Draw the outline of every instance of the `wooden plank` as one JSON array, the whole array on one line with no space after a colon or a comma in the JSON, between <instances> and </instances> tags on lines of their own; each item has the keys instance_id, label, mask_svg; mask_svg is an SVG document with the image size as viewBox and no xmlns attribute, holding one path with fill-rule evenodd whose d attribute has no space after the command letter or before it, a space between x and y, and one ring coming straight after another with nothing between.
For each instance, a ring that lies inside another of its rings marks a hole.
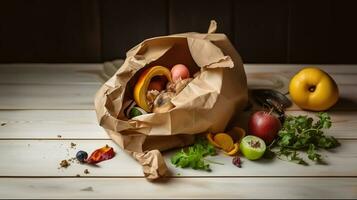
<instances>
[{"instance_id":1,"label":"wooden plank","mask_svg":"<svg viewBox=\"0 0 357 200\"><path fill-rule=\"evenodd\" d=\"M357 62L355 53L355 48L357 45L357 28L355 25L357 16L357 12L354 11L357 6L357 1L349 0L344 1L332 1L331 6L332 10L331 17L332 18L330 22L331 24L330 34L332 39L329 43L331 47L330 48L333 57L332 62L337 63L351 63L356 64Z\"/></svg>"},{"instance_id":2,"label":"wooden plank","mask_svg":"<svg viewBox=\"0 0 357 200\"><path fill-rule=\"evenodd\" d=\"M83 175L83 170L87 169L91 172L87 176L95 177L100 176L110 177L114 176L121 177L143 177L141 166L130 156L125 153L110 140L0 140L0 173L0 177L43 176L47 176L74 177L78 174ZM222 154L208 159L223 163L224 165L211 164L212 172L201 171L190 169L175 168L168 159L177 151L172 151L164 153L167 165L171 172L171 176L182 176L186 177L197 176L203 177L218 176L236 177L259 176L275 176L279 177L292 176L357 176L356 165L357 148L355 148L357 144L357 140L340 140L342 146L330 151L323 151L323 157L328 164L326 165L312 164L309 166L305 166L283 161L278 159L272 160L266 160L252 161L242 158L242 168L238 168L232 164L232 157L226 156ZM78 150L83 150L90 152L107 144L114 147L117 153L115 157L111 160L100 163L98 166L91 166L73 163L66 169L58 169L61 160L74 157ZM76 144L76 148L71 148L71 142Z\"/></svg>"},{"instance_id":3,"label":"wooden plank","mask_svg":"<svg viewBox=\"0 0 357 200\"><path fill-rule=\"evenodd\" d=\"M234 42L237 49L241 55L244 62L267 63L283 63L287 62L288 20L289 10L288 1L278 0L263 1L253 0L249 1L234 1L233 13L234 17L233 21L234 25L235 40Z\"/></svg>"},{"instance_id":4,"label":"wooden plank","mask_svg":"<svg viewBox=\"0 0 357 200\"><path fill-rule=\"evenodd\" d=\"M94 109L94 96L96 92L100 87L100 85L94 84L77 84L73 85L61 84L54 84L50 85L42 84L11 84L7 85L0 85L0 91L3 93L0 97L0 109Z\"/></svg>"},{"instance_id":5,"label":"wooden plank","mask_svg":"<svg viewBox=\"0 0 357 200\"><path fill-rule=\"evenodd\" d=\"M332 0L316 0L312 2L307 0L300 0L298 1L290 1L289 36L289 62L294 63L331 63L333 56L334 56L332 43L336 40L339 41L338 37L333 37L332 33L335 28L331 26L332 12ZM342 59L338 62L344 62Z\"/></svg>"},{"instance_id":6,"label":"wooden plank","mask_svg":"<svg viewBox=\"0 0 357 200\"><path fill-rule=\"evenodd\" d=\"M96 199L107 198L148 198L152 199L157 198L185 198L192 199L196 198L205 199L216 198L214 199L232 198L236 199L241 198L269 198L276 199L280 198L309 199L318 198L327 199L331 198L335 199L342 198L357 198L357 178L228 178L180 178L164 179L160 182L152 183L147 181L142 178L68 178L64 179L48 178L0 178L0 186L1 184L0 194L1 198L30 198L34 199L41 198L68 198L72 199L77 198L83 199L92 198Z\"/></svg>"},{"instance_id":7,"label":"wooden plank","mask_svg":"<svg viewBox=\"0 0 357 200\"><path fill-rule=\"evenodd\" d=\"M114 0L97 1L100 5L101 19L101 30L102 52L102 58L105 60L121 59L126 57L126 52L139 43L148 38L154 37L162 35L167 35L168 30L167 1L163 0L147 0L139 3L135 1L127 0L122 0L118 1Z\"/></svg>"},{"instance_id":8,"label":"wooden plank","mask_svg":"<svg viewBox=\"0 0 357 200\"><path fill-rule=\"evenodd\" d=\"M80 0L75 2L68 0L56 0L51 2L38 0L30 1L16 1L6 0L1 2L0 11L0 28L1 32L0 43L0 62L96 62L101 61L101 39L100 41L101 28L98 2L95 0Z\"/></svg>"},{"instance_id":9,"label":"wooden plank","mask_svg":"<svg viewBox=\"0 0 357 200\"><path fill-rule=\"evenodd\" d=\"M0 127L0 139L11 138L23 138L34 139L38 138L56 139L60 135L62 139L76 138L79 139L107 139L109 138L102 127L99 126L94 110L10 110L0 111L0 122L5 124Z\"/></svg>"},{"instance_id":10,"label":"wooden plank","mask_svg":"<svg viewBox=\"0 0 357 200\"><path fill-rule=\"evenodd\" d=\"M103 69L103 64L42 64L0 64L0 84L14 84L12 83L21 84L61 84L98 84L98 85L104 82L102 73Z\"/></svg>"},{"instance_id":11,"label":"wooden plank","mask_svg":"<svg viewBox=\"0 0 357 200\"><path fill-rule=\"evenodd\" d=\"M226 34L233 42L233 32L232 7L233 3L231 0L211 1L208 3L204 0L195 0L197 1L183 0L177 1L171 0L169 4L169 31L171 34L176 33L190 32L194 32L207 33L208 28L211 20L216 20L218 25L217 32Z\"/></svg>"},{"instance_id":12,"label":"wooden plank","mask_svg":"<svg viewBox=\"0 0 357 200\"><path fill-rule=\"evenodd\" d=\"M279 72L283 73L288 72L297 72L301 69L305 67L312 66L317 67L329 73L335 73L352 74L350 73L356 74L357 72L357 65L335 64L311 64L305 63L307 64L244 64L245 69L246 73L257 72Z\"/></svg>"},{"instance_id":13,"label":"wooden plank","mask_svg":"<svg viewBox=\"0 0 357 200\"><path fill-rule=\"evenodd\" d=\"M61 135L63 139L109 139L103 128L99 126L94 110L2 110L0 113L0 122L6 124L0 127L0 139L56 139L57 135ZM332 129L326 130L327 134L338 138L357 139L357 134L355 130L357 130L357 111L339 111L337 112L330 112L333 123ZM236 123L242 127L247 127L247 121L251 112L246 112L237 117L241 121ZM315 112L297 111L288 111L287 114L294 115L302 115L315 116Z\"/></svg>"}]
</instances>

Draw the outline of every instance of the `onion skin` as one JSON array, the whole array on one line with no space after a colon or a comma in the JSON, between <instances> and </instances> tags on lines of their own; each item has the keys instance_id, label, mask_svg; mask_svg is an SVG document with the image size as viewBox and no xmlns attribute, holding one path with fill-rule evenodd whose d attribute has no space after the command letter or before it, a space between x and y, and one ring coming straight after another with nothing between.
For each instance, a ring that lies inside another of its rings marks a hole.
<instances>
[{"instance_id":1,"label":"onion skin","mask_svg":"<svg viewBox=\"0 0 357 200\"><path fill-rule=\"evenodd\" d=\"M185 65L181 64L176 64L171 70L172 80L175 82L181 79L185 79L190 77L190 73L188 69Z\"/></svg>"}]
</instances>

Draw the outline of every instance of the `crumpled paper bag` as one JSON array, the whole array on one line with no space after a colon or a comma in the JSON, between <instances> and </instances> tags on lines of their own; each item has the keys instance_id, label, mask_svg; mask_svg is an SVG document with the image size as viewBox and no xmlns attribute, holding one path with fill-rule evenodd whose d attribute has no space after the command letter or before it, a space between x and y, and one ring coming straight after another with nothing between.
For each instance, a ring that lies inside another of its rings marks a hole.
<instances>
[{"instance_id":1,"label":"crumpled paper bag","mask_svg":"<svg viewBox=\"0 0 357 200\"><path fill-rule=\"evenodd\" d=\"M144 41L128 51L124 62L117 71L98 91L95 98L95 107L99 123L116 143L135 158L142 165L145 178L154 179L167 175L168 169L160 151L189 145L193 143L195 134L206 132L219 132L224 131L227 124L233 115L243 109L248 100L247 83L242 61L238 53L225 35L214 33L216 29L216 22L212 21L207 34L193 33L187 33L151 38ZM191 74L195 74L194 79L171 101L176 107L166 113L151 113L128 119L124 113L125 108L133 101L133 88L141 71L149 66L161 65L169 68L178 63L188 66ZM117 61L104 63L106 65L118 65Z\"/></svg>"}]
</instances>

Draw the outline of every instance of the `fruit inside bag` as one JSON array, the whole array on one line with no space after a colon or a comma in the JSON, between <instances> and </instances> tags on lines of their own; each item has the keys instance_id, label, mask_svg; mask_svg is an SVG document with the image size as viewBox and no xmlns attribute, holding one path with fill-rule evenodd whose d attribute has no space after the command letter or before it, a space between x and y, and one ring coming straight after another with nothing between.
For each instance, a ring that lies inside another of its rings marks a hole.
<instances>
[{"instance_id":1,"label":"fruit inside bag","mask_svg":"<svg viewBox=\"0 0 357 200\"><path fill-rule=\"evenodd\" d=\"M212 33L204 34L192 33L173 35L153 38L144 41L127 52L127 58L117 71L97 92L95 100L95 106L99 123L116 143L129 153L142 165L145 176L149 179L154 179L163 176L167 173L167 167L160 151L190 145L193 141L194 135L209 131L216 132L223 131L233 115L244 108L247 101L247 84L242 62L238 54L225 35ZM105 65L115 65L117 62L109 62ZM215 29L210 27L211 31Z\"/></svg>"}]
</instances>

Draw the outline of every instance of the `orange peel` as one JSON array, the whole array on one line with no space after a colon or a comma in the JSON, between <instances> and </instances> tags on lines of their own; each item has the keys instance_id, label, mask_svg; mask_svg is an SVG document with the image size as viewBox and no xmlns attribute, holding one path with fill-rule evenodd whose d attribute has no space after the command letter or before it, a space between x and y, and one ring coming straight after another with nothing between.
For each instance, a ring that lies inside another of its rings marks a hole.
<instances>
[{"instance_id":1,"label":"orange peel","mask_svg":"<svg viewBox=\"0 0 357 200\"><path fill-rule=\"evenodd\" d=\"M213 134L212 133L208 133L206 136L207 140L208 138L209 143L210 143L214 146L218 148L221 148L221 146L216 143L213 138Z\"/></svg>"},{"instance_id":2,"label":"orange peel","mask_svg":"<svg viewBox=\"0 0 357 200\"><path fill-rule=\"evenodd\" d=\"M227 152L224 151L225 154L231 156L233 156L238 153L239 149L239 144L238 143L234 143L234 147L231 151Z\"/></svg>"},{"instance_id":3,"label":"orange peel","mask_svg":"<svg viewBox=\"0 0 357 200\"><path fill-rule=\"evenodd\" d=\"M231 136L225 133L220 133L216 134L213 138L215 143L216 142L224 151L228 152L230 151L234 148L234 144L233 140Z\"/></svg>"}]
</instances>

